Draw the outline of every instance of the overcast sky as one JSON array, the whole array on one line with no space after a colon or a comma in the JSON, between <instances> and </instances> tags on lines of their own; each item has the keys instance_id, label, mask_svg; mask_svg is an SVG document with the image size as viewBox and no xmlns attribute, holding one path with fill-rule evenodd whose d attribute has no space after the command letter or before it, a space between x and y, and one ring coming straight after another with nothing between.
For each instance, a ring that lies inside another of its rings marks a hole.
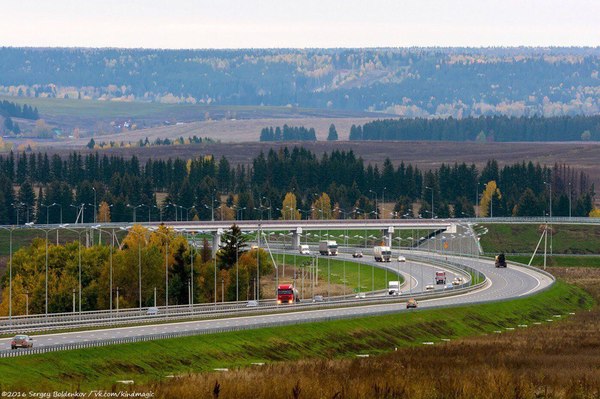
<instances>
[{"instance_id":1,"label":"overcast sky","mask_svg":"<svg viewBox=\"0 0 600 399\"><path fill-rule=\"evenodd\" d=\"M0 46L43 46L181 48L366 47L444 46L600 46L600 0L594 0L351 0L132 0L0 0L3 17L0 26Z\"/></svg>"}]
</instances>

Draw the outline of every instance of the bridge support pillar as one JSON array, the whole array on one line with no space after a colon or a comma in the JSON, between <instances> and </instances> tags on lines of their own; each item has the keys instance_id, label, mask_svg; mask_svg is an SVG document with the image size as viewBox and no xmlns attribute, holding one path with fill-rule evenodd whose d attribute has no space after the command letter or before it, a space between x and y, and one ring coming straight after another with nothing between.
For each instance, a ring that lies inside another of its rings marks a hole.
<instances>
[{"instance_id":1,"label":"bridge support pillar","mask_svg":"<svg viewBox=\"0 0 600 399\"><path fill-rule=\"evenodd\" d=\"M292 244L291 242L292 248L293 250L298 249L301 243L301 237L302 231L303 231L301 227L297 227L295 231L292 232Z\"/></svg>"},{"instance_id":2,"label":"bridge support pillar","mask_svg":"<svg viewBox=\"0 0 600 399\"><path fill-rule=\"evenodd\" d=\"M391 247L393 246L393 242L394 228L395 227L391 226L386 229L383 230L385 245Z\"/></svg>"}]
</instances>

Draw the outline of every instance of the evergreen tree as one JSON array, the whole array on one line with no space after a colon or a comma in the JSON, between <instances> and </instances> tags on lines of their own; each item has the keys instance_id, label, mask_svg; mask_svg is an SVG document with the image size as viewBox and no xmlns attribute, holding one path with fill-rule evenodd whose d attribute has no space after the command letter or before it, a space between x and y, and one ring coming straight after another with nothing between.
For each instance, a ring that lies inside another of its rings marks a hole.
<instances>
[{"instance_id":1,"label":"evergreen tree","mask_svg":"<svg viewBox=\"0 0 600 399\"><path fill-rule=\"evenodd\" d=\"M329 128L328 134L327 141L337 141L338 139L338 134L337 132L334 124L331 124Z\"/></svg>"}]
</instances>

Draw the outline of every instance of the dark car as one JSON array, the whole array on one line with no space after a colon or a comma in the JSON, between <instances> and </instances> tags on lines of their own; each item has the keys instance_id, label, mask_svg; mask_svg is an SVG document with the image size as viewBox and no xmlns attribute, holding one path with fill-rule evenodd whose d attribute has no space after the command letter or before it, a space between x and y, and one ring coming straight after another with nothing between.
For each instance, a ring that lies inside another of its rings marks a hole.
<instances>
[{"instance_id":1,"label":"dark car","mask_svg":"<svg viewBox=\"0 0 600 399\"><path fill-rule=\"evenodd\" d=\"M354 257L352 258L362 258L363 256L362 252L358 251L357 251L355 252L354 252L352 256Z\"/></svg>"},{"instance_id":2,"label":"dark car","mask_svg":"<svg viewBox=\"0 0 600 399\"><path fill-rule=\"evenodd\" d=\"M495 267L500 268L506 268L507 266L506 259L504 253L501 253L495 257Z\"/></svg>"},{"instance_id":3,"label":"dark car","mask_svg":"<svg viewBox=\"0 0 600 399\"><path fill-rule=\"evenodd\" d=\"M24 348L32 348L33 346L33 339L27 335L17 335L12 339L11 344L11 349Z\"/></svg>"}]
</instances>

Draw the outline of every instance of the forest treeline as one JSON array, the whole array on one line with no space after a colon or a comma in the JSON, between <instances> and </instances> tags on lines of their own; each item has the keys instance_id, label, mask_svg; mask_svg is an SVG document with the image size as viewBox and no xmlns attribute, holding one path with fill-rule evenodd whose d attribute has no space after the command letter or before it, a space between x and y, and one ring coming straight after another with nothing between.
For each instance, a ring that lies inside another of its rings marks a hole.
<instances>
[{"instance_id":1,"label":"forest treeline","mask_svg":"<svg viewBox=\"0 0 600 399\"><path fill-rule=\"evenodd\" d=\"M260 137L260 142L271 141L317 141L315 128L306 128L303 126L295 127L284 124L282 128L278 126L273 129L273 127L266 127L261 130Z\"/></svg>"},{"instance_id":2,"label":"forest treeline","mask_svg":"<svg viewBox=\"0 0 600 399\"><path fill-rule=\"evenodd\" d=\"M63 245L55 245L53 241L37 238L29 245L14 252L12 259L12 315L23 315L27 313L27 305L30 314L43 314L45 310L46 289L48 289L48 313L54 313L108 309L163 306L168 302L169 306L188 304L193 293L193 303L216 302L255 299L271 295L259 282L261 277L273 273L273 266L267 252L262 249L249 249L238 227L234 225L224 234L235 246L223 244L215 258L206 239L184 236L164 226L154 232L135 224L118 243L114 231L102 230L91 245L86 245L84 240L69 242ZM0 315L5 316L9 314L8 271L0 279L2 290L0 301ZM76 301L74 310L72 304L74 292ZM78 294L81 286L81 303ZM194 245L190 245L190 240L196 240ZM48 279L46 284L46 266Z\"/></svg>"},{"instance_id":3,"label":"forest treeline","mask_svg":"<svg viewBox=\"0 0 600 399\"><path fill-rule=\"evenodd\" d=\"M16 103L11 102L4 100L0 102L0 116L7 117L11 117L27 119L35 120L39 119L39 114L38 109L26 104L22 106Z\"/></svg>"},{"instance_id":4,"label":"forest treeline","mask_svg":"<svg viewBox=\"0 0 600 399\"><path fill-rule=\"evenodd\" d=\"M276 106L365 111L380 111L405 117L461 117L498 114L520 116L594 115L600 113L600 51L597 47L543 48L528 47L502 48L464 48L298 49L167 50L151 49L81 48L20 48L0 47L0 94L23 97L75 98L89 100L145 101L172 103L254 106Z\"/></svg>"},{"instance_id":5,"label":"forest treeline","mask_svg":"<svg viewBox=\"0 0 600 399\"><path fill-rule=\"evenodd\" d=\"M191 159L150 159L143 164L134 156L130 158L102 155L97 152L84 155L74 152L64 158L44 153L11 153L0 157L0 224L74 222L78 213L80 222L107 221L187 220L285 218L350 218L431 217L433 198L433 217L476 216L476 204L480 204L479 216L541 216L550 213L554 216L587 216L593 208L594 187L586 173L564 165L555 164L551 167L525 162L500 167L497 161L491 160L480 170L473 164L442 164L439 169L423 171L411 164L394 165L388 158L381 164L367 164L351 151L334 151L320 156L302 147L261 153L248 165L232 166L224 156L218 161L209 155ZM381 202L394 203L394 210L387 206L383 215Z\"/></svg>"},{"instance_id":6,"label":"forest treeline","mask_svg":"<svg viewBox=\"0 0 600 399\"><path fill-rule=\"evenodd\" d=\"M0 102L0 120L4 119L0 129L0 133L4 134L10 132L17 134L21 133L21 129L18 123L13 121L12 118L18 118L35 120L39 119L39 114L37 108L34 108L27 104L22 105L4 100Z\"/></svg>"},{"instance_id":7,"label":"forest treeline","mask_svg":"<svg viewBox=\"0 0 600 399\"><path fill-rule=\"evenodd\" d=\"M408 140L421 141L425 140L497 142L518 141L577 141L600 140L600 116L593 116L527 117L492 116L470 117L460 119L452 118L416 118L376 120L359 126L352 125L350 132L349 140Z\"/></svg>"}]
</instances>

